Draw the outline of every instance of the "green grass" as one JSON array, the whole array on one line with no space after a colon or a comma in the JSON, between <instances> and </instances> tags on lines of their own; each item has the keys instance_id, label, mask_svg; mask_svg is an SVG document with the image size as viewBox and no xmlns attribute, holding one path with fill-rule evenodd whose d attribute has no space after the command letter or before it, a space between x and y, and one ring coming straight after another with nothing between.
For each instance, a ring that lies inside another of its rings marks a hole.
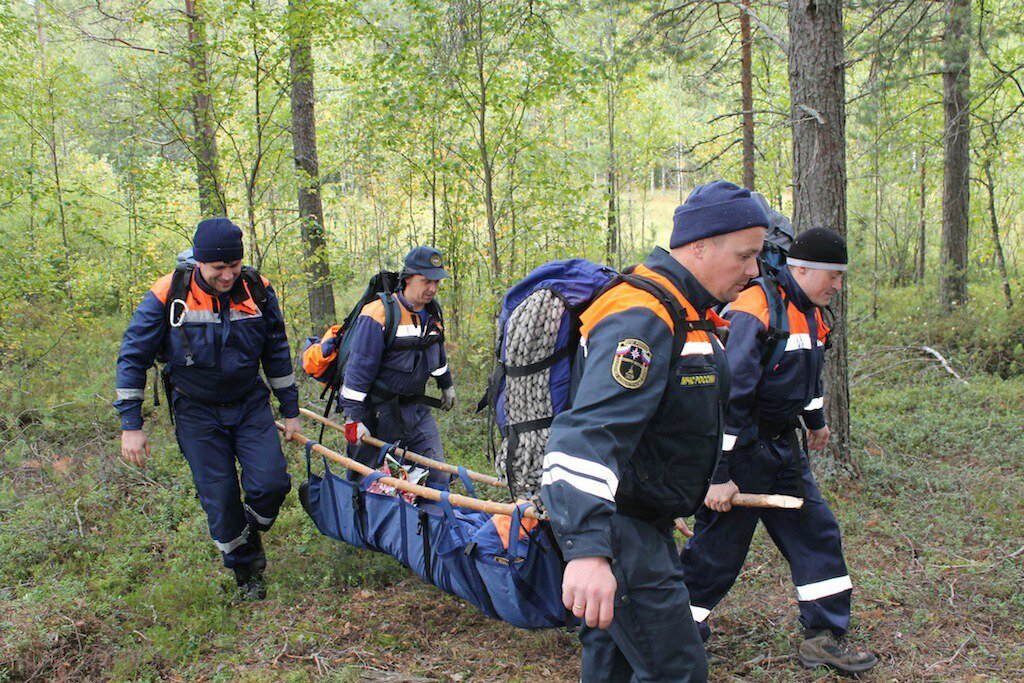
<instances>
[{"instance_id":1,"label":"green grass","mask_svg":"<svg viewBox=\"0 0 1024 683\"><path fill-rule=\"evenodd\" d=\"M0 679L224 680L359 680L379 670L445 680L576 680L579 650L572 636L560 632L524 633L491 620L417 580L391 558L350 548L319 535L291 494L268 541L270 599L258 605L241 604L212 544L185 463L176 446L163 406L146 408L154 456L143 472L127 466L118 458L117 419L108 401L122 320L102 319L72 329L50 355L37 355L52 344L64 323L36 314L4 353L0 386ZM854 459L861 476L822 487L843 527L847 558L855 584L853 637L880 653L882 680L1019 680L1024 677L1024 599L1020 529L1024 526L1024 420L1024 379L988 347L1009 349L1019 331L1017 314L984 307L988 328L964 331L971 320L955 318L960 335L926 301L886 291L879 319L858 323L852 337ZM743 575L713 617L716 634L710 648L724 660L713 671L714 680L820 680L821 672L803 672L789 655L799 638L795 600L784 563L764 533L759 531ZM488 350L478 347L452 357L460 395L456 413L438 415L448 459L489 472L485 420L472 412L489 370ZM957 383L933 361L895 364L919 344L934 345L970 383ZM296 485L306 474L300 450L287 448ZM307 400L319 394L319 386L308 380L302 388ZM894 320L907 320L896 343L891 342Z\"/></svg>"}]
</instances>

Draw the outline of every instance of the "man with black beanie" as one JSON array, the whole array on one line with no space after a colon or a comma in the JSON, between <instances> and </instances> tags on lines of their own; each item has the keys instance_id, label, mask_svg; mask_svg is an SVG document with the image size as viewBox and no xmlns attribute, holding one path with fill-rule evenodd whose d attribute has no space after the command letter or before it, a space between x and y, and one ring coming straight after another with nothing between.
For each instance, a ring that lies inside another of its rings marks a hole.
<instances>
[{"instance_id":1,"label":"man with black beanie","mask_svg":"<svg viewBox=\"0 0 1024 683\"><path fill-rule=\"evenodd\" d=\"M291 485L271 407L268 389L258 374L261 364L284 418L286 440L299 430L298 397L283 317L273 287L254 269L242 266L243 242L241 229L225 217L200 221L193 240L192 258L156 282L144 297L125 332L117 365L117 408L121 417L123 459L141 468L151 451L143 427L142 408L147 371L158 357L165 362L163 370L179 446L189 464L213 541L247 600L260 600L266 596L263 572L267 563L260 535L271 527ZM235 461L241 466L241 487Z\"/></svg>"},{"instance_id":2,"label":"man with black beanie","mask_svg":"<svg viewBox=\"0 0 1024 683\"><path fill-rule=\"evenodd\" d=\"M789 562L806 636L797 653L804 666L827 665L846 673L865 672L878 662L873 654L853 649L843 640L850 621L851 580L844 560L838 523L819 491L796 434L806 427L808 450L823 450L831 436L824 415L823 365L829 331L820 312L840 290L848 262L846 243L836 231L815 227L798 236L777 278L788 321L789 332L781 358L774 367L765 367L769 306L765 288L751 287L742 292L725 315L730 324L726 353L732 372L722 456L702 508L696 516L695 534L687 543L681 556L691 599L691 612L705 640L711 633L706 619L734 582L744 562L758 519ZM730 501L734 493L776 493L803 497L803 510L732 508Z\"/></svg>"}]
</instances>

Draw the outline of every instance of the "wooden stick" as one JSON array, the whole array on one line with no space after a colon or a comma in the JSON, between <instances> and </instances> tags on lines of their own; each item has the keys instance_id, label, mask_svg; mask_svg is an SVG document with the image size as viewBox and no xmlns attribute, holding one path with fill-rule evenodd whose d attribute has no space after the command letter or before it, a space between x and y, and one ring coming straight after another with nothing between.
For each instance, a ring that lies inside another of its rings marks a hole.
<instances>
[{"instance_id":1,"label":"wooden stick","mask_svg":"<svg viewBox=\"0 0 1024 683\"><path fill-rule=\"evenodd\" d=\"M516 506L511 504L497 503L452 493L448 499L452 505L480 511L489 514L498 514L510 516L515 512ZM333 461L364 476L376 471L370 467L327 448L318 443L314 442L311 449ZM435 489L417 485L385 475L379 481L400 490L415 494L420 497L435 501L441 501L441 492ZM546 520L548 516L539 512L532 505L524 510L523 517ZM295 433L290 440L304 447L311 440L300 433ZM283 423L276 422L277 428L284 433Z\"/></svg>"},{"instance_id":2,"label":"wooden stick","mask_svg":"<svg viewBox=\"0 0 1024 683\"><path fill-rule=\"evenodd\" d=\"M750 507L784 509L801 509L804 501L800 498L790 496L771 494L752 494L736 493L731 500L732 504L739 507ZM455 466L437 461L401 448L396 448L395 453L404 454L405 459L428 467L455 474L459 470ZM344 425L304 408L300 408L301 414L340 432L344 432ZM502 488L508 488L500 479L467 469L470 480ZM363 437L363 443L380 448L386 443L373 437ZM351 468L363 474L368 473L356 468ZM369 467L356 463L368 471Z\"/></svg>"},{"instance_id":3,"label":"wooden stick","mask_svg":"<svg viewBox=\"0 0 1024 683\"><path fill-rule=\"evenodd\" d=\"M432 459L402 448L395 448L394 452L407 460L426 467L453 474L458 474L458 467L453 465ZM338 431L344 433L344 425L304 408L300 408L300 413L319 423ZM507 488L506 484L496 477L484 474L467 469L468 476L472 481L502 488ZM384 446L385 442L371 436L362 438L363 443L380 448Z\"/></svg>"},{"instance_id":4,"label":"wooden stick","mask_svg":"<svg viewBox=\"0 0 1024 683\"><path fill-rule=\"evenodd\" d=\"M804 499L787 495L769 494L751 494L737 493L732 496L731 500L732 506L784 509L799 509L803 507Z\"/></svg>"}]
</instances>

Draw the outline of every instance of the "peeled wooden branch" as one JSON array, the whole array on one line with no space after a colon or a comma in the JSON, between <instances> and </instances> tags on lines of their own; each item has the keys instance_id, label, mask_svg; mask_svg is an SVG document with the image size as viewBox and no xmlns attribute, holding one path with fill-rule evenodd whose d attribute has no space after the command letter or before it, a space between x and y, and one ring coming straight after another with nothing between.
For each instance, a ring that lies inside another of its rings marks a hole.
<instances>
[{"instance_id":1,"label":"peeled wooden branch","mask_svg":"<svg viewBox=\"0 0 1024 683\"><path fill-rule=\"evenodd\" d=\"M451 493L448 499L452 505L491 514L498 514L510 516L516 511L516 505L493 502ZM382 483L423 498L435 501L441 501L441 491L418 485L392 477L385 476L378 479ZM374 469L314 442L310 449L331 460L364 476L374 473ZM531 505L522 513L524 517L545 520L547 516L539 512ZM300 433L295 433L290 440L304 447L311 440ZM284 433L283 423L276 422L277 428Z\"/></svg>"},{"instance_id":2,"label":"peeled wooden branch","mask_svg":"<svg viewBox=\"0 0 1024 683\"><path fill-rule=\"evenodd\" d=\"M935 357L947 371L950 374L957 380L965 384L970 384L958 374L944 357L931 347L925 346L921 346L920 349Z\"/></svg>"},{"instance_id":3,"label":"peeled wooden branch","mask_svg":"<svg viewBox=\"0 0 1024 683\"><path fill-rule=\"evenodd\" d=\"M736 493L731 500L733 506L784 509L798 509L802 507L804 500L791 496L772 494L752 494ZM442 471L454 474L458 474L458 467L437 461L404 449L396 448L394 452L409 461ZM329 458L364 475L372 471L369 467L343 456L320 445L316 445L312 448L318 452L326 451L334 456L325 454ZM300 408L301 414L340 432L344 432L344 425L304 408ZM474 481L503 488L508 488L499 478L466 469L469 478ZM362 442L381 449L386 443L373 437L363 437ZM512 505L503 504L510 508L509 512L492 512L492 514L511 514ZM303 446L307 440L304 436L299 435ZM349 466L346 462L355 463L358 467ZM456 496L452 495L451 502L455 504ZM543 519L547 516L539 516L535 518ZM479 500L473 498L467 500Z\"/></svg>"},{"instance_id":4,"label":"peeled wooden branch","mask_svg":"<svg viewBox=\"0 0 1024 683\"><path fill-rule=\"evenodd\" d=\"M458 474L458 467L453 465L432 459L399 447L394 449L395 454L402 457L407 461L422 465L429 468L453 474ZM338 431L344 433L344 426L337 422L304 408L300 408L300 413L304 416ZM468 476L472 481L502 488L507 488L506 484L496 477L480 473L467 469ZM363 443L380 448L384 446L385 442L371 436L362 438Z\"/></svg>"}]
</instances>

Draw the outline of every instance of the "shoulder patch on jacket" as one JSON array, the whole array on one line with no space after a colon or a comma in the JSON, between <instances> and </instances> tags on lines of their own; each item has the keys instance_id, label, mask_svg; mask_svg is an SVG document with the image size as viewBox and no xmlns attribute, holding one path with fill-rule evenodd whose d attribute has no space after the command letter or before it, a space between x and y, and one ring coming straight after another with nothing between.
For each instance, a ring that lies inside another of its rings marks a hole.
<instances>
[{"instance_id":1,"label":"shoulder patch on jacket","mask_svg":"<svg viewBox=\"0 0 1024 683\"><path fill-rule=\"evenodd\" d=\"M633 338L627 338L618 342L615 354L612 363L611 373L616 382L625 388L634 390L643 386L647 378L651 361L651 348L641 340Z\"/></svg>"}]
</instances>

